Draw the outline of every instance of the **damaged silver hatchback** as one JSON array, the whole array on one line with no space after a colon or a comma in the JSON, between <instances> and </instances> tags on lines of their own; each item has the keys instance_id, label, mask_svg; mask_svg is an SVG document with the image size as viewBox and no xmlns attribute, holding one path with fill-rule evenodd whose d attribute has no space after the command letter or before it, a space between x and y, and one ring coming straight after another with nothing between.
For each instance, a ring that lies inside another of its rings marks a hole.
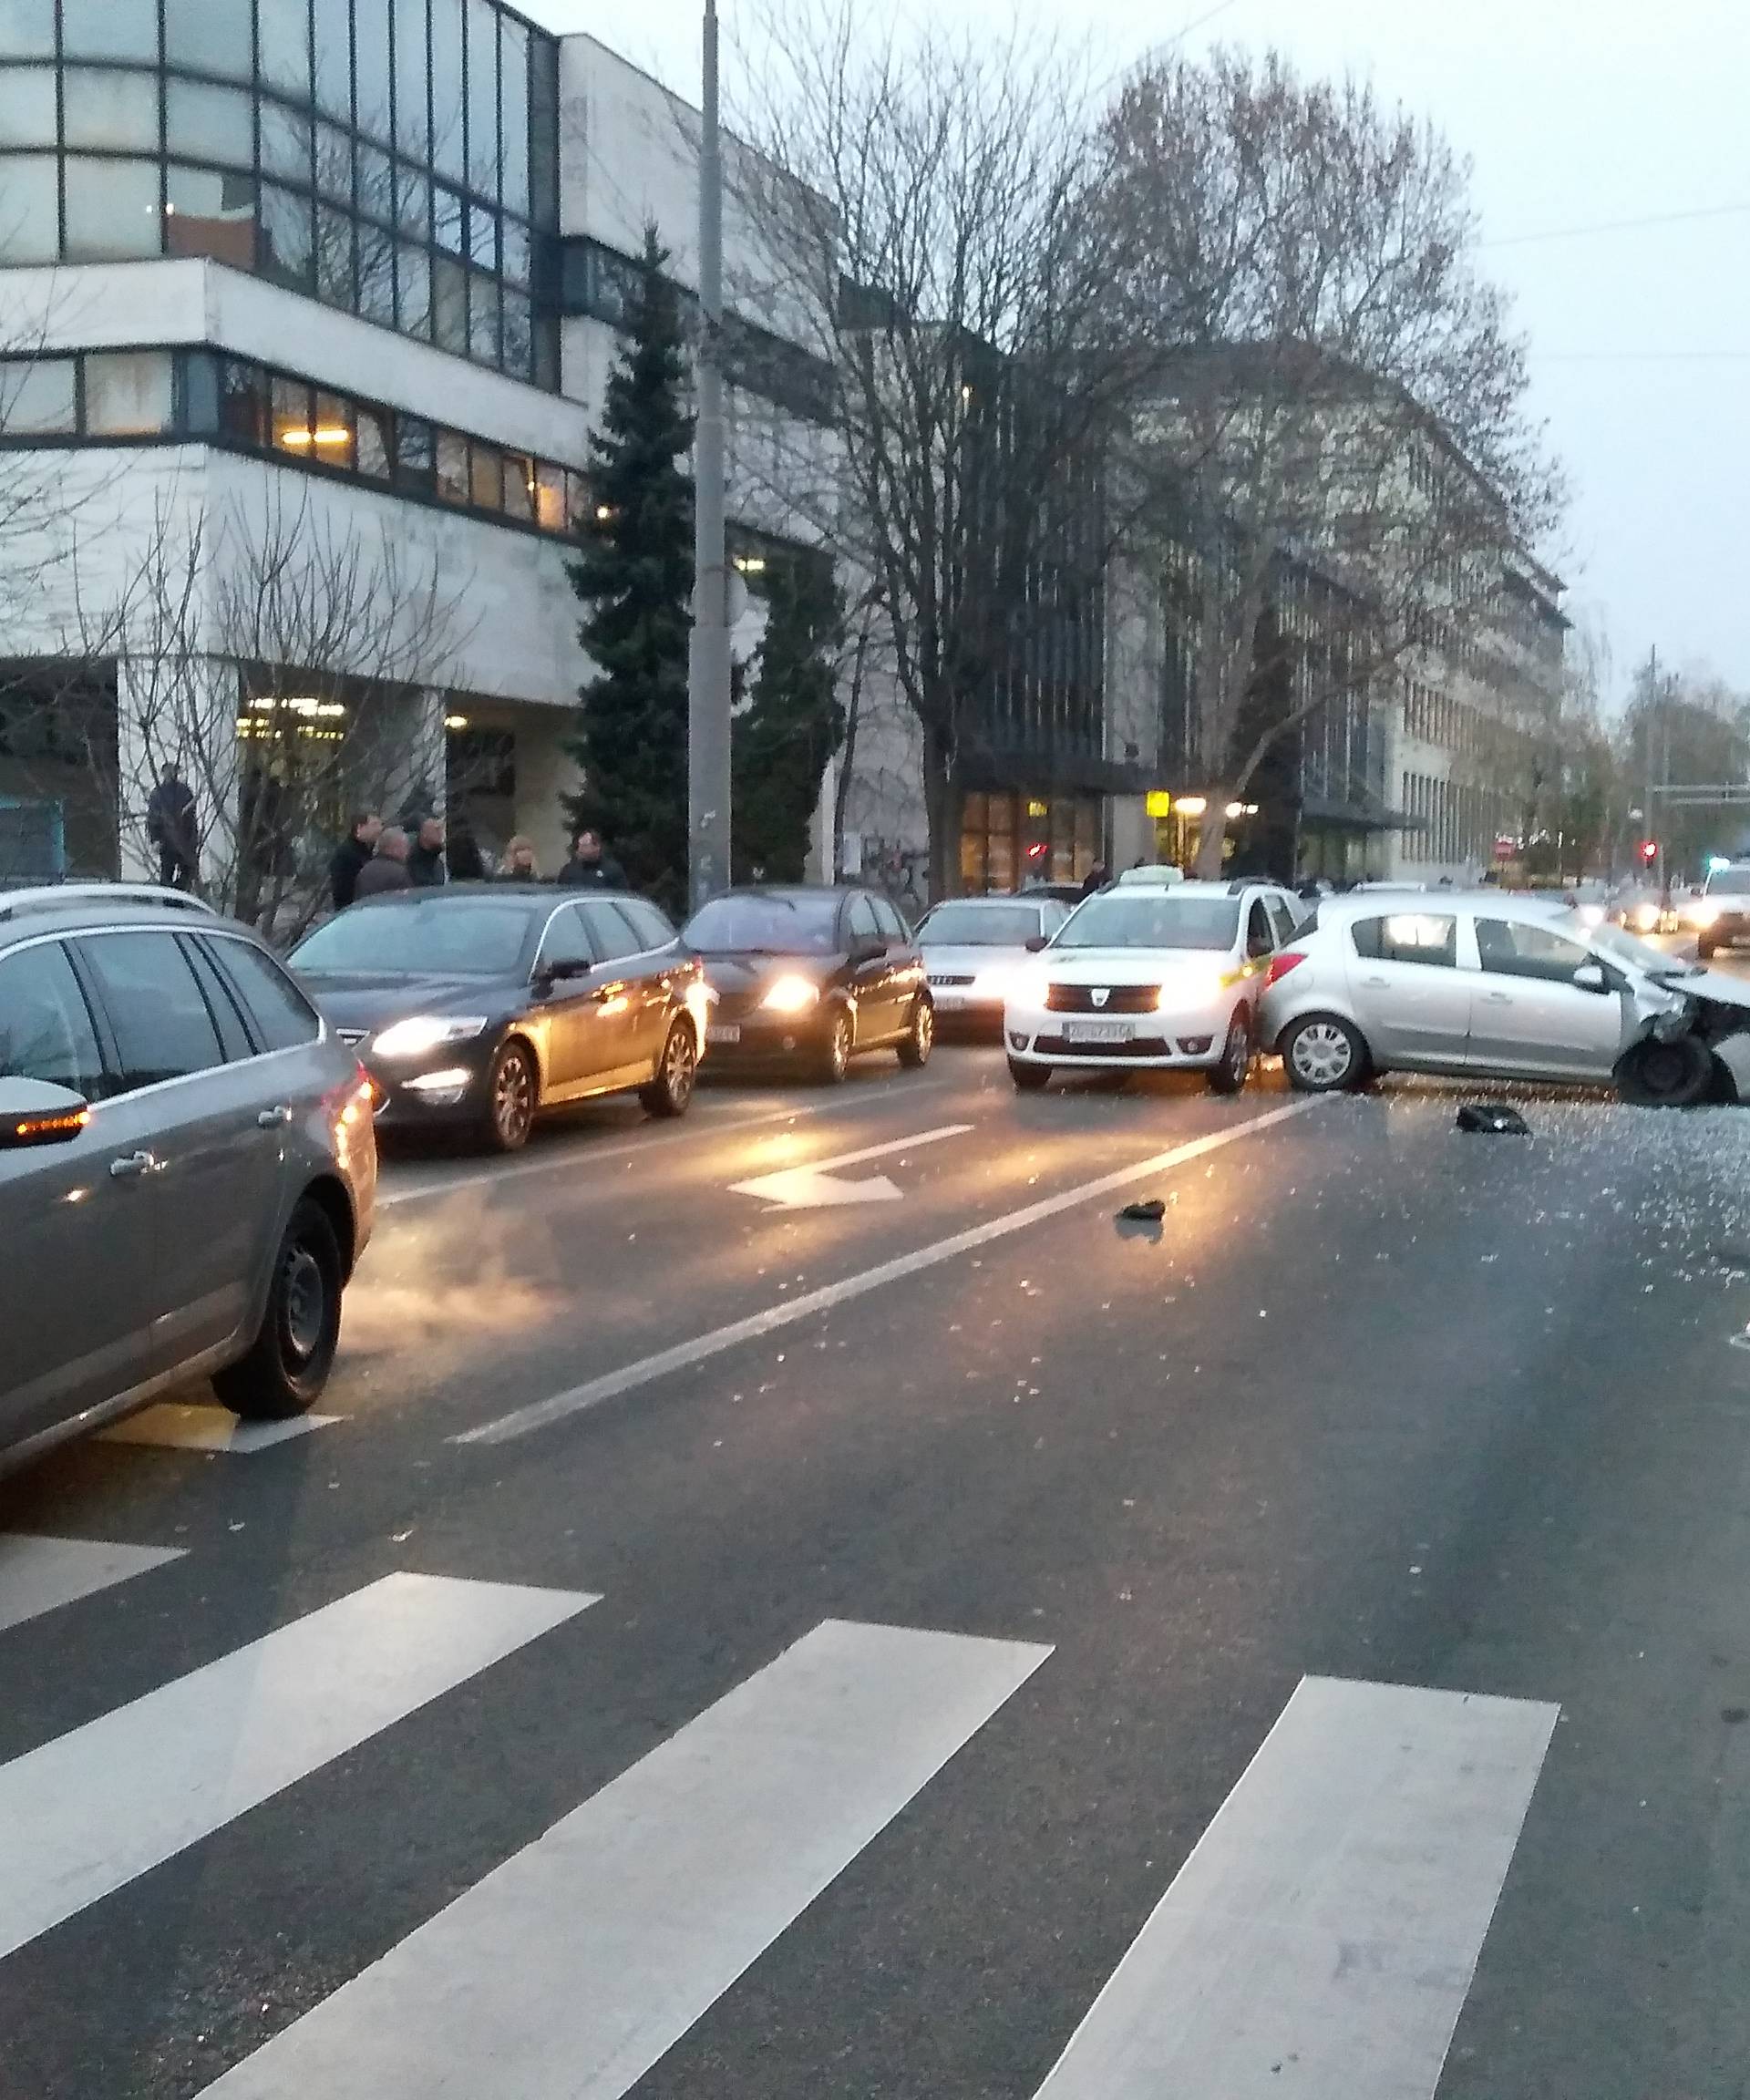
<instances>
[{"instance_id":1,"label":"damaged silver hatchback","mask_svg":"<svg viewBox=\"0 0 1750 2100\"><path fill-rule=\"evenodd\" d=\"M1261 1042L1282 1055L1291 1084L1305 1092L1351 1088L1386 1070L1614 1085L1623 1099L1641 1105L1693 1106L1708 1100L1750 1100L1750 983L1677 959L1613 926L1587 927L1560 899L1481 891L1367 891L1323 900L1311 925L1271 960L1261 1006Z\"/></svg>"}]
</instances>

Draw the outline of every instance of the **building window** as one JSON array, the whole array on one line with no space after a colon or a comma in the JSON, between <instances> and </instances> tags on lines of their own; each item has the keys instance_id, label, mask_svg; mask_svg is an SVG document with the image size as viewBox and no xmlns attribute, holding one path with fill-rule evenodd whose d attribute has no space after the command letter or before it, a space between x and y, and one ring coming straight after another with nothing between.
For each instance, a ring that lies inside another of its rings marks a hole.
<instances>
[{"instance_id":1,"label":"building window","mask_svg":"<svg viewBox=\"0 0 1750 2100\"><path fill-rule=\"evenodd\" d=\"M10 264L53 262L59 253L59 210L57 164L53 156L11 155L0 159L0 262Z\"/></svg>"},{"instance_id":2,"label":"building window","mask_svg":"<svg viewBox=\"0 0 1750 2100\"><path fill-rule=\"evenodd\" d=\"M0 69L0 148L45 147L53 149L57 143L57 78L53 67L17 67Z\"/></svg>"},{"instance_id":3,"label":"building window","mask_svg":"<svg viewBox=\"0 0 1750 2100\"><path fill-rule=\"evenodd\" d=\"M53 58L56 54L54 0L7 0L0 8L0 58Z\"/></svg>"},{"instance_id":4,"label":"building window","mask_svg":"<svg viewBox=\"0 0 1750 2100\"><path fill-rule=\"evenodd\" d=\"M77 360L70 357L12 362L0 366L0 433L12 439L38 435L71 435L77 430Z\"/></svg>"},{"instance_id":5,"label":"building window","mask_svg":"<svg viewBox=\"0 0 1750 2100\"><path fill-rule=\"evenodd\" d=\"M169 351L90 354L83 358L86 430L94 435L138 437L165 433L173 427L172 359Z\"/></svg>"},{"instance_id":6,"label":"building window","mask_svg":"<svg viewBox=\"0 0 1750 2100\"><path fill-rule=\"evenodd\" d=\"M208 256L244 270L252 269L258 207L255 183L249 174L172 165L166 170L166 252L174 256Z\"/></svg>"},{"instance_id":7,"label":"building window","mask_svg":"<svg viewBox=\"0 0 1750 2100\"><path fill-rule=\"evenodd\" d=\"M238 89L172 78L166 83L166 129L170 152L252 170L254 160L253 108L249 95Z\"/></svg>"},{"instance_id":8,"label":"building window","mask_svg":"<svg viewBox=\"0 0 1750 2100\"><path fill-rule=\"evenodd\" d=\"M465 438L454 432L439 430L437 437L436 458L436 488L440 499L458 504L468 504L470 493L468 444Z\"/></svg>"},{"instance_id":9,"label":"building window","mask_svg":"<svg viewBox=\"0 0 1750 2100\"><path fill-rule=\"evenodd\" d=\"M94 262L156 256L161 249L161 211L159 167L154 161L111 159L86 160L69 158L65 164L65 253L68 260Z\"/></svg>"},{"instance_id":10,"label":"building window","mask_svg":"<svg viewBox=\"0 0 1750 2100\"><path fill-rule=\"evenodd\" d=\"M118 5L117 0L62 0L62 48L65 55L132 60L150 64L159 58L157 11L149 6Z\"/></svg>"},{"instance_id":11,"label":"building window","mask_svg":"<svg viewBox=\"0 0 1750 2100\"><path fill-rule=\"evenodd\" d=\"M165 63L244 82L250 80L252 66L252 29L249 9L234 0L164 0Z\"/></svg>"}]
</instances>

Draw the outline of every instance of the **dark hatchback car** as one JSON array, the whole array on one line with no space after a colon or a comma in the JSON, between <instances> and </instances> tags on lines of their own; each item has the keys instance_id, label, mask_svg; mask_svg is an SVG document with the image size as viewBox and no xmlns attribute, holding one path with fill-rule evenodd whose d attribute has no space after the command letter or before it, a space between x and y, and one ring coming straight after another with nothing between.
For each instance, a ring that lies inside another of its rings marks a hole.
<instances>
[{"instance_id":1,"label":"dark hatchback car","mask_svg":"<svg viewBox=\"0 0 1750 2100\"><path fill-rule=\"evenodd\" d=\"M843 1079L853 1055L885 1047L896 1050L902 1065L915 1069L927 1062L934 1039L934 1014L921 952L900 913L888 900L862 888L751 887L730 891L705 904L683 930L682 942L703 961L710 1001L707 1036L714 1066L802 1065L830 1084Z\"/></svg>"},{"instance_id":2,"label":"dark hatchback car","mask_svg":"<svg viewBox=\"0 0 1750 2100\"><path fill-rule=\"evenodd\" d=\"M577 898L540 886L454 885L440 890L396 892L353 906L311 933L292 954L290 965L343 1042L354 1045L379 1091L378 1126L386 1130L459 1127L503 1152L520 1148L542 1110L614 1092L635 1091L650 1115L676 1117L689 1107L703 1045L704 990L699 965L678 947L674 926L654 902L623 893Z\"/></svg>"}]
</instances>

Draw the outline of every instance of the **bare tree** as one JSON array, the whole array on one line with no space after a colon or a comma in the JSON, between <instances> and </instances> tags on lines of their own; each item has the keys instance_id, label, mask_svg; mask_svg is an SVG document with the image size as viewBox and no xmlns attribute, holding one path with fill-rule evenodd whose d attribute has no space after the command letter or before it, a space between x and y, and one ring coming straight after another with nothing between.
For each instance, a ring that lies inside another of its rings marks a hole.
<instances>
[{"instance_id":1,"label":"bare tree","mask_svg":"<svg viewBox=\"0 0 1750 2100\"><path fill-rule=\"evenodd\" d=\"M870 591L882 612L895 685L920 736L934 894L958 887L958 842L968 763L982 742L1000 741L1028 716L1034 735L1099 755L1098 610L1107 530L1102 462L1137 385L1136 339L1115 329L1107 225L1086 208L1096 108L1086 67L1056 47L935 29L871 36L867 14L840 0L819 0L774 15L744 74L755 86L736 124L750 150L731 157L732 180L761 256L745 296L811 336L829 443L810 442L806 423L772 426L775 493L835 551L853 600ZM1079 674L1047 680L1036 668L1045 661L1077 665Z\"/></svg>"},{"instance_id":2,"label":"bare tree","mask_svg":"<svg viewBox=\"0 0 1750 2100\"><path fill-rule=\"evenodd\" d=\"M1355 84L1302 83L1274 53L1259 63L1220 52L1207 67L1179 61L1148 65L1124 85L1104 125L1096 210L1113 231L1096 245L1114 274L1114 331L1152 345L1151 404L1137 417L1128 464L1167 580L1162 600L1189 678L1190 763L1207 797L1198 871L1220 871L1228 803L1240 800L1269 750L1339 695L1377 693L1387 673L1469 663L1485 674L1493 629L1512 618L1506 564L1547 532L1559 511L1560 483L1527 415L1524 344L1509 329L1502 297L1475 272L1467 168L1437 134ZM1261 640L1281 633L1291 590L1312 584L1324 593L1315 661L1301 651L1301 675L1284 705L1260 707Z\"/></svg>"}]
</instances>

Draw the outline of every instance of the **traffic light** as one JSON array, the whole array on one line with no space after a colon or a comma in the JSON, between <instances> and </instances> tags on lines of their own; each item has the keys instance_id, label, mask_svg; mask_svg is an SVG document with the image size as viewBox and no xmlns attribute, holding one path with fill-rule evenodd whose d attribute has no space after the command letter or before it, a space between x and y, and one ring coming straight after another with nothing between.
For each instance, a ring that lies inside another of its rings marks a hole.
<instances>
[{"instance_id":1,"label":"traffic light","mask_svg":"<svg viewBox=\"0 0 1750 2100\"><path fill-rule=\"evenodd\" d=\"M1639 853L1643 863L1650 864L1656 860L1658 851L1657 842L1652 839L1644 839L1640 843Z\"/></svg>"}]
</instances>

